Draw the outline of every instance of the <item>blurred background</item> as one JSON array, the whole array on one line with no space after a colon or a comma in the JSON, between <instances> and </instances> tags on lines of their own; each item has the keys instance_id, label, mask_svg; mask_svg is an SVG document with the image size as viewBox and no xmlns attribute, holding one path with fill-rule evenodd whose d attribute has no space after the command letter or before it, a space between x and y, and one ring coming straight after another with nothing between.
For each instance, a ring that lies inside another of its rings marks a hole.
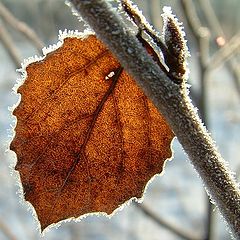
<instances>
[{"instance_id":1,"label":"blurred background","mask_svg":"<svg viewBox=\"0 0 240 240\"><path fill-rule=\"evenodd\" d=\"M143 204L130 204L120 211L110 219L100 216L89 217L79 222L63 223L58 229L52 228L41 238L39 234L37 221L33 219L31 211L18 194L19 187L12 169L16 162L16 155L7 149L13 133L14 120L9 110L18 100L12 89L19 75L15 70L21 66L24 58L41 54L42 47L56 43L58 39L58 31L66 29L83 31L83 26L71 12L70 8L64 4L64 0L0 0L0 156L0 240L24 240L28 239L61 240L95 239L100 240L117 239L122 240L197 239L216 239L220 240L231 239L224 222L219 215L218 210L212 207L208 200L202 183L190 162L176 139L173 144L174 158L166 164L163 176L156 176L148 186ZM232 171L236 172L236 179L240 179L240 156L239 152L240 136L240 0L235 0L141 0L135 1L148 20L160 32L162 25L160 14L164 5L172 6L173 11L183 23L187 36L191 56L189 60L190 76L189 81L192 99L207 127L215 140L222 155L227 160Z\"/></svg>"}]
</instances>

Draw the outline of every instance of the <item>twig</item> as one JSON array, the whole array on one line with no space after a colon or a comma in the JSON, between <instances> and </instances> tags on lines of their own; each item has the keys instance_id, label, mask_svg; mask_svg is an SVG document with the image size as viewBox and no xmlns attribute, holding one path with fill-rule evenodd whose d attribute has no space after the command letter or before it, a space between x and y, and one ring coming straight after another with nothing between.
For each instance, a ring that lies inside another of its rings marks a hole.
<instances>
[{"instance_id":1,"label":"twig","mask_svg":"<svg viewBox=\"0 0 240 240\"><path fill-rule=\"evenodd\" d=\"M42 49L44 46L44 44L42 43L37 35L26 23L22 22L13 16L9 10L1 3L0 4L0 16L10 25L15 29L20 32L33 43L39 52L40 53L42 53Z\"/></svg>"},{"instance_id":2,"label":"twig","mask_svg":"<svg viewBox=\"0 0 240 240\"><path fill-rule=\"evenodd\" d=\"M160 21L159 16L160 16L159 14L161 10L160 3L161 0L150 0L152 1L147 3L148 12L150 23L155 29L161 29L162 27L162 21Z\"/></svg>"},{"instance_id":3,"label":"twig","mask_svg":"<svg viewBox=\"0 0 240 240\"><path fill-rule=\"evenodd\" d=\"M204 13L209 25L211 26L213 32L215 32L215 35L220 36L221 36L225 39L226 38L222 28L209 0L201 0L200 3L202 7ZM235 59L230 59L229 62L227 62L226 66L228 67L233 76L234 83L237 91L240 97L240 76L239 65L233 60ZM216 45L220 48L223 46L218 44Z\"/></svg>"},{"instance_id":4,"label":"twig","mask_svg":"<svg viewBox=\"0 0 240 240\"><path fill-rule=\"evenodd\" d=\"M224 33L218 20L214 10L213 10L212 6L209 1L210 0L203 0L199 1L199 5L200 4L204 14L205 14L206 19L209 25L210 29L214 30L214 31L217 36L217 37L222 36L224 36Z\"/></svg>"},{"instance_id":5,"label":"twig","mask_svg":"<svg viewBox=\"0 0 240 240\"><path fill-rule=\"evenodd\" d=\"M234 83L236 91L237 91L239 96L240 96L240 65L236 60L236 62L232 60L229 63L229 67L231 68L233 75L234 79Z\"/></svg>"},{"instance_id":6,"label":"twig","mask_svg":"<svg viewBox=\"0 0 240 240\"><path fill-rule=\"evenodd\" d=\"M152 219L156 223L165 228L169 230L173 233L179 237L180 237L187 240L196 240L201 238L198 238L189 233L183 232L182 229L179 229L175 227L175 226L168 223L164 220L162 219L149 209L145 206L143 205L135 204L136 207L140 210L146 215Z\"/></svg>"},{"instance_id":7,"label":"twig","mask_svg":"<svg viewBox=\"0 0 240 240\"><path fill-rule=\"evenodd\" d=\"M196 11L192 1L186 0L181 0L180 2L185 16L188 24L190 28L197 43L198 43L198 38L202 37L201 36L201 33L202 25L196 13Z\"/></svg>"},{"instance_id":8,"label":"twig","mask_svg":"<svg viewBox=\"0 0 240 240\"><path fill-rule=\"evenodd\" d=\"M192 1L190 0L180 0L180 4L184 13L186 20L195 40L198 49L201 53L198 57L200 69L200 79L201 89L199 97L198 95L198 100L197 105L200 111L200 114L205 124L206 124L207 121L206 116L206 106L205 102L206 98L206 93L205 89L206 90L205 84L206 86L206 80L205 69L207 66L206 62L208 61L208 49L209 33L208 29L202 26L200 21L197 15L195 8Z\"/></svg>"},{"instance_id":9,"label":"twig","mask_svg":"<svg viewBox=\"0 0 240 240\"><path fill-rule=\"evenodd\" d=\"M109 3L103 0L70 0L76 11L78 11L86 22L90 25L97 35L106 45L119 60L125 69L133 76L137 83L151 100L166 119L175 133L203 181L207 191L220 210L227 222L235 237L240 237L240 192L235 180L223 158L222 158L209 134L198 116L184 86L180 86L170 81L167 77L154 62L132 33L113 9Z\"/></svg>"},{"instance_id":10,"label":"twig","mask_svg":"<svg viewBox=\"0 0 240 240\"><path fill-rule=\"evenodd\" d=\"M11 37L1 22L0 20L0 39L6 50L16 67L16 68L20 68L21 64L21 60L19 52L17 48L16 48L14 43Z\"/></svg>"},{"instance_id":11,"label":"twig","mask_svg":"<svg viewBox=\"0 0 240 240\"><path fill-rule=\"evenodd\" d=\"M154 25L154 21L153 12L151 7L153 3L153 1L151 0L147 3L146 7L147 9L147 13L149 18L149 22L153 27Z\"/></svg>"},{"instance_id":12,"label":"twig","mask_svg":"<svg viewBox=\"0 0 240 240\"><path fill-rule=\"evenodd\" d=\"M240 33L238 33L229 41L215 53L214 54L211 58L208 65L207 70L209 71L217 67L228 60L235 54L239 53L240 51Z\"/></svg>"},{"instance_id":13,"label":"twig","mask_svg":"<svg viewBox=\"0 0 240 240\"><path fill-rule=\"evenodd\" d=\"M4 222L0 220L0 230L2 230L2 231L9 240L17 240L17 238L13 235L11 231L8 227Z\"/></svg>"}]
</instances>

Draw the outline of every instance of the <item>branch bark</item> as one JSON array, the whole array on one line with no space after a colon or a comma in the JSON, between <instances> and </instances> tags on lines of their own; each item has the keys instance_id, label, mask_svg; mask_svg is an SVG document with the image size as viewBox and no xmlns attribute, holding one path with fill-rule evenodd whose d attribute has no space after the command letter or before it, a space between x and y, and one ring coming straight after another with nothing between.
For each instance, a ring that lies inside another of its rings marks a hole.
<instances>
[{"instance_id":1,"label":"branch bark","mask_svg":"<svg viewBox=\"0 0 240 240\"><path fill-rule=\"evenodd\" d=\"M173 83L167 77L153 61L143 48L133 33L128 29L119 16L105 0L69 0L72 5L81 15L84 20L88 23L98 36L119 60L125 69L133 76L137 83L143 90L165 117L175 133L198 173L201 177L203 181L207 191L213 202L215 202L228 224L232 232L235 237L240 237L240 192L236 182L226 163L218 151L214 143L199 117L196 110L192 104L187 92L185 84L179 85Z\"/></svg>"}]
</instances>

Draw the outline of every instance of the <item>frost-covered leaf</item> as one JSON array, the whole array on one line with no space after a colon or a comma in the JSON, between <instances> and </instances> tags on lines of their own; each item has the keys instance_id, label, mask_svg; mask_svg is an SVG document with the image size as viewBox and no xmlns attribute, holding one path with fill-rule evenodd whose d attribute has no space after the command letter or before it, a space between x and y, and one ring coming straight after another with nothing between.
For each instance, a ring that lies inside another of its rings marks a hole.
<instances>
[{"instance_id":1,"label":"frost-covered leaf","mask_svg":"<svg viewBox=\"0 0 240 240\"><path fill-rule=\"evenodd\" d=\"M29 64L26 68L26 78L24 82L17 90L21 95L21 100L13 113L17 118L16 133L10 147L17 155L17 163L15 168L19 173L25 199L31 203L35 210L41 225L42 230L51 224L70 218L76 218L91 213L103 212L109 214L133 197L141 198L147 183L156 174L161 172L166 159L171 157L170 145L174 135L165 120L153 105L138 87L135 82L123 69L119 63L107 48L93 35L82 37L67 37L61 46L52 52L48 53L44 59Z\"/></svg>"}]
</instances>

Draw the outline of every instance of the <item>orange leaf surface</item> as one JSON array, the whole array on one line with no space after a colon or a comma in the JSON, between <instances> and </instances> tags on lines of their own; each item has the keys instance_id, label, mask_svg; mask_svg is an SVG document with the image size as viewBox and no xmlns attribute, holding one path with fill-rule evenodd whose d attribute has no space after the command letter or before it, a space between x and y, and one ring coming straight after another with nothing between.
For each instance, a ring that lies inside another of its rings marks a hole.
<instances>
[{"instance_id":1,"label":"orange leaf surface","mask_svg":"<svg viewBox=\"0 0 240 240\"><path fill-rule=\"evenodd\" d=\"M17 89L21 96L21 100L13 113L17 118L16 133L10 147L17 154L17 163L15 168L19 173L25 199L31 203L35 210L41 226L42 230L52 224L68 218L81 216L88 213L103 212L110 214L125 202L133 197L141 198L147 183L154 175L161 172L165 159L170 158L171 154L170 144L174 135L165 120L153 105L138 87L135 82L123 69L108 49L93 35L84 38L70 37L65 38L62 46L50 53L42 60L29 64L26 68L27 75L24 83Z\"/></svg>"}]
</instances>

